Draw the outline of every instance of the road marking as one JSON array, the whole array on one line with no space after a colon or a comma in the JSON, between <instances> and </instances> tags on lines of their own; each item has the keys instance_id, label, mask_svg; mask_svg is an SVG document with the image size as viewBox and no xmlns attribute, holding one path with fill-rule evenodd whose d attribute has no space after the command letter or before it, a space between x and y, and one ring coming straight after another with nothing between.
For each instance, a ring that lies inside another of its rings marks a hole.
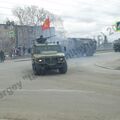
<instances>
[{"instance_id":1,"label":"road marking","mask_svg":"<svg viewBox=\"0 0 120 120\"><path fill-rule=\"evenodd\" d=\"M27 61L31 61L31 58L27 59L26 59L14 60L14 62L22 62Z\"/></svg>"},{"instance_id":2,"label":"road marking","mask_svg":"<svg viewBox=\"0 0 120 120\"><path fill-rule=\"evenodd\" d=\"M1 120L9 120L7 119L0 119Z\"/></svg>"},{"instance_id":3,"label":"road marking","mask_svg":"<svg viewBox=\"0 0 120 120\"><path fill-rule=\"evenodd\" d=\"M95 66L106 69L111 70L116 70L116 69L104 66L96 64L95 65Z\"/></svg>"},{"instance_id":4,"label":"road marking","mask_svg":"<svg viewBox=\"0 0 120 120\"><path fill-rule=\"evenodd\" d=\"M23 89L19 90L15 90L18 92L55 92L68 93L97 93L94 91L90 91L80 90L76 90L72 89L74 90L70 89L40 89L34 90L26 89ZM3 89L0 89L1 92Z\"/></svg>"}]
</instances>

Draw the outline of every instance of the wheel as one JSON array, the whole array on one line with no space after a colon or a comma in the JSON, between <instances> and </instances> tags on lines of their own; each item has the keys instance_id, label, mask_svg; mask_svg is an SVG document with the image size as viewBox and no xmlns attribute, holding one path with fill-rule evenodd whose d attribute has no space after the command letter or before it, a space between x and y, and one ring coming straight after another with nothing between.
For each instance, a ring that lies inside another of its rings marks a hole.
<instances>
[{"instance_id":1,"label":"wheel","mask_svg":"<svg viewBox=\"0 0 120 120\"><path fill-rule=\"evenodd\" d=\"M86 47L86 56L93 56L93 51L91 47L89 45L87 49Z\"/></svg>"},{"instance_id":2,"label":"wheel","mask_svg":"<svg viewBox=\"0 0 120 120\"><path fill-rule=\"evenodd\" d=\"M36 75L39 75L39 71L36 69L35 64L32 64L33 73Z\"/></svg>"},{"instance_id":3,"label":"wheel","mask_svg":"<svg viewBox=\"0 0 120 120\"><path fill-rule=\"evenodd\" d=\"M45 75L46 74L46 70L44 69L39 69L39 75Z\"/></svg>"},{"instance_id":4,"label":"wheel","mask_svg":"<svg viewBox=\"0 0 120 120\"><path fill-rule=\"evenodd\" d=\"M67 63L65 63L63 67L59 68L59 72L62 74L65 74L67 71Z\"/></svg>"}]
</instances>

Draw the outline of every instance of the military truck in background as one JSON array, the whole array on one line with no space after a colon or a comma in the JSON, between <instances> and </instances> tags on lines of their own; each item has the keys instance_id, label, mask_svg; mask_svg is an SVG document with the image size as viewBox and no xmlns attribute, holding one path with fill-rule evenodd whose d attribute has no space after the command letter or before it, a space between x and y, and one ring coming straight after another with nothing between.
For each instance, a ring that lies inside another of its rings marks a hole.
<instances>
[{"instance_id":1,"label":"military truck in background","mask_svg":"<svg viewBox=\"0 0 120 120\"><path fill-rule=\"evenodd\" d=\"M47 70L51 70L53 69L60 70L58 71L62 74L65 74L67 71L67 63L65 58L65 54L63 53L59 44L49 44L45 41L48 39L43 38L45 39L40 39L43 37L41 36L42 37L38 40L37 38L37 43L36 41L32 48L32 68L35 75L43 75L45 74Z\"/></svg>"},{"instance_id":2,"label":"military truck in background","mask_svg":"<svg viewBox=\"0 0 120 120\"><path fill-rule=\"evenodd\" d=\"M66 58L71 58L85 56L93 56L96 51L97 46L97 42L95 40L87 38L69 38L65 41L67 42L64 42L64 45L62 44L61 46L65 46L65 52Z\"/></svg>"},{"instance_id":3,"label":"military truck in background","mask_svg":"<svg viewBox=\"0 0 120 120\"><path fill-rule=\"evenodd\" d=\"M113 48L115 52L120 52L120 39L116 40L113 42Z\"/></svg>"}]
</instances>

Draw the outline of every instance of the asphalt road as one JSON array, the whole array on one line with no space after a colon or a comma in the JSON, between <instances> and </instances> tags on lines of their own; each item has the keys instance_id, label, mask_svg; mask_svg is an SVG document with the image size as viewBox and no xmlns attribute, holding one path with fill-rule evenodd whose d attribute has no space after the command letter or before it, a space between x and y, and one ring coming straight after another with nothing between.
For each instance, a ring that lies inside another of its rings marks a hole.
<instances>
[{"instance_id":1,"label":"asphalt road","mask_svg":"<svg viewBox=\"0 0 120 120\"><path fill-rule=\"evenodd\" d=\"M120 71L105 67L105 64L111 61L120 60L120 53L108 52L110 53L99 53L92 57L79 58L68 60L68 70L67 74L62 75L54 71L49 72L44 76L35 76L32 74L31 61L17 60L8 61L0 64L0 120L120 120Z\"/></svg>"}]
</instances>

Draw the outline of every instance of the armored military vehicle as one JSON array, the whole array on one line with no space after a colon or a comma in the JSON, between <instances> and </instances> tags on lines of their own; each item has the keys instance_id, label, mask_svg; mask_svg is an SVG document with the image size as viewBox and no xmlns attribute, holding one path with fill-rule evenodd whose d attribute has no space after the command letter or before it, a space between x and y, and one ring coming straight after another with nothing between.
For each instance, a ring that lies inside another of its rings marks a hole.
<instances>
[{"instance_id":1,"label":"armored military vehicle","mask_svg":"<svg viewBox=\"0 0 120 120\"><path fill-rule=\"evenodd\" d=\"M115 52L120 52L120 39L116 40L113 42L113 48Z\"/></svg>"},{"instance_id":2,"label":"armored military vehicle","mask_svg":"<svg viewBox=\"0 0 120 120\"><path fill-rule=\"evenodd\" d=\"M67 38L69 39L63 42L65 44L61 45L65 47L65 52L66 58L71 58L85 56L93 56L96 51L96 47L97 45L95 40L87 38Z\"/></svg>"},{"instance_id":3,"label":"armored military vehicle","mask_svg":"<svg viewBox=\"0 0 120 120\"><path fill-rule=\"evenodd\" d=\"M79 38L81 39L76 39L76 41L77 45L76 43L77 48L81 50L81 53L83 57L84 55L87 56L93 56L93 55L96 51L96 41L92 39L86 38Z\"/></svg>"},{"instance_id":4,"label":"armored military vehicle","mask_svg":"<svg viewBox=\"0 0 120 120\"><path fill-rule=\"evenodd\" d=\"M43 42L38 42L34 44L32 48L32 65L33 71L35 75L41 75L45 74L47 70L55 69L60 71L59 72L62 74L65 74L67 71L67 64L64 53L63 53L59 44L50 44Z\"/></svg>"}]
</instances>

